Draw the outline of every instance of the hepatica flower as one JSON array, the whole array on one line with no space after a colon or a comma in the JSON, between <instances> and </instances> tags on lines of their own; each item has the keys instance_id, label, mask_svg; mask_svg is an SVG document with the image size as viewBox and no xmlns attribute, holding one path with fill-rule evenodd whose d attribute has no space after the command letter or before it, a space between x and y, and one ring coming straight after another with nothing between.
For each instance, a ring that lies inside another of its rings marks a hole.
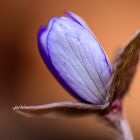
<instances>
[{"instance_id":1,"label":"hepatica flower","mask_svg":"<svg viewBox=\"0 0 140 140\"><path fill-rule=\"evenodd\" d=\"M73 96L79 101L75 102L65 102L53 103L44 105L30 106L18 106L14 107L14 110L19 113L26 116L37 116L60 117L73 117L90 115L95 114L99 117L103 119L118 135L118 139L125 140L132 140L132 136L126 120L124 116L122 105L124 97L128 91L129 87L137 66L139 60L140 42L140 33L137 34L126 46L123 50L117 57L115 63L111 66L103 48L101 46L94 35L83 20L75 14L70 12L66 12L66 16L52 18L49 22L48 25L43 27L39 32L38 38L39 50L44 61L47 67L54 76L65 89Z\"/></svg>"}]
</instances>

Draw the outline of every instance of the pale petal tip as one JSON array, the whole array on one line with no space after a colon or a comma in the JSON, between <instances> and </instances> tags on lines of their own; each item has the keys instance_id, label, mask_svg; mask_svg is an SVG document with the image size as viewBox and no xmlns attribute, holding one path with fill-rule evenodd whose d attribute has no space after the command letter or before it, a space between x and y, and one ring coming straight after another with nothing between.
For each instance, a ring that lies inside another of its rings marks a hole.
<instances>
[{"instance_id":1,"label":"pale petal tip","mask_svg":"<svg viewBox=\"0 0 140 140\"><path fill-rule=\"evenodd\" d=\"M46 31L46 27L44 26L43 26L39 29L37 37L38 46L40 47L43 47L43 43L44 45L43 41L42 36Z\"/></svg>"},{"instance_id":2,"label":"pale petal tip","mask_svg":"<svg viewBox=\"0 0 140 140\"><path fill-rule=\"evenodd\" d=\"M48 25L44 26L41 27L38 32L37 38L39 49L43 49L41 48L47 49L47 37L50 30L52 26L53 22L56 18L57 17L54 17L50 19Z\"/></svg>"},{"instance_id":3,"label":"pale petal tip","mask_svg":"<svg viewBox=\"0 0 140 140\"><path fill-rule=\"evenodd\" d=\"M64 10L64 14L68 16L73 12L67 11L69 10Z\"/></svg>"}]
</instances>

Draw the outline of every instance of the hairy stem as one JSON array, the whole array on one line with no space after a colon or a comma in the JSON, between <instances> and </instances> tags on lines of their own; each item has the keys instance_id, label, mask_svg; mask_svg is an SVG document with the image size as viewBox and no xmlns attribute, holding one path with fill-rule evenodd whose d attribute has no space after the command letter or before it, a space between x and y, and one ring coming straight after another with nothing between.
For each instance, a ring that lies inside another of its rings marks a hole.
<instances>
[{"instance_id":1,"label":"hairy stem","mask_svg":"<svg viewBox=\"0 0 140 140\"><path fill-rule=\"evenodd\" d=\"M123 115L122 117L119 121L118 130L118 139L121 140L133 140L132 132L131 131L127 121L125 117Z\"/></svg>"},{"instance_id":2,"label":"hairy stem","mask_svg":"<svg viewBox=\"0 0 140 140\"><path fill-rule=\"evenodd\" d=\"M105 119L109 124L114 131L117 136L117 140L133 140L133 136L127 121L124 114L120 113L122 114L118 114L117 116L113 116L112 114L107 115L105 118Z\"/></svg>"}]
</instances>

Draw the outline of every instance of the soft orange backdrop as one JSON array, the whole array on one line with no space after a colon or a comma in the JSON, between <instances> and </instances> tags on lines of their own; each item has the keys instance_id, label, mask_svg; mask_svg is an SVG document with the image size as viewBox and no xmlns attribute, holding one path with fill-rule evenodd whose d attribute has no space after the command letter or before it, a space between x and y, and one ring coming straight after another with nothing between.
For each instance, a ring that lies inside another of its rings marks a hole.
<instances>
[{"instance_id":1,"label":"soft orange backdrop","mask_svg":"<svg viewBox=\"0 0 140 140\"><path fill-rule=\"evenodd\" d=\"M98 120L93 117L64 120L51 120L46 118L40 119L28 119L16 114L12 111L12 107L18 104L27 105L40 104L59 101L74 100L56 81L46 68L41 58L37 48L37 34L40 26L46 24L51 17L63 15L63 11L66 10L73 11L83 18L84 18L106 51L112 63L117 50L125 45L140 27L140 1L138 0L96 0L27 0L14 0L10 1L6 0L1 0L0 3L0 100L0 139L7 140L45 140L67 140L71 139L76 140L76 139L85 140L96 140L115 139L114 135L109 131L107 130L105 126L100 124L100 120ZM139 66L130 90L130 93L126 99L124 105L125 111L136 140L140 139L140 97L140 85L138 80L140 80L140 68Z\"/></svg>"}]
</instances>

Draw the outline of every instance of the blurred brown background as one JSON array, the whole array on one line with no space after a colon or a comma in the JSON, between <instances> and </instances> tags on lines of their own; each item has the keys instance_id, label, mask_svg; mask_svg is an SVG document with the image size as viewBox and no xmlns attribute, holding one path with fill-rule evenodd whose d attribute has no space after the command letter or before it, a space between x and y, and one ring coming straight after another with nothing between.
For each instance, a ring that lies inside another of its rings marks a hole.
<instances>
[{"instance_id":1,"label":"blurred brown background","mask_svg":"<svg viewBox=\"0 0 140 140\"><path fill-rule=\"evenodd\" d=\"M46 68L41 58L37 48L37 33L40 26L46 24L51 17L63 15L63 10L73 11L86 20L86 21L106 51L111 61L112 61L118 48L123 47L126 43L140 27L140 0L106 0L76 0L78 1L70 0L11 0L13 1L5 0L0 0L0 140L72 140L78 139L83 140L115 140L114 136L107 130L105 126L100 124L94 117L82 118L63 120L51 120L46 118L38 119L28 119L18 115L13 112L12 107L18 104L26 105L41 104L58 101L74 100L57 82L52 76ZM125 111L136 140L140 140L140 100L139 102L140 94L140 89L139 85L140 75L140 68L139 66L130 90L130 94L126 99L124 105Z\"/></svg>"}]
</instances>

